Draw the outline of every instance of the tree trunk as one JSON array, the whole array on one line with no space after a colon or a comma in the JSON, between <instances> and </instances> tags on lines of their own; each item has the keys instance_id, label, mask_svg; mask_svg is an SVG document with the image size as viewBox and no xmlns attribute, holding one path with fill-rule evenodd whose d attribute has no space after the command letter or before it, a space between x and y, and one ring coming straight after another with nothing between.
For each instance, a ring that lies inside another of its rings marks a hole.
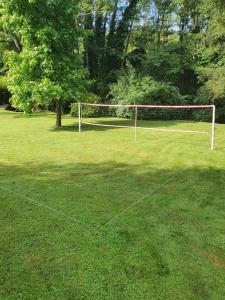
<instances>
[{"instance_id":1,"label":"tree trunk","mask_svg":"<svg viewBox=\"0 0 225 300\"><path fill-rule=\"evenodd\" d=\"M12 42L12 46L14 50L18 53L20 53L22 50L22 46L17 36L14 34Z\"/></svg>"},{"instance_id":2,"label":"tree trunk","mask_svg":"<svg viewBox=\"0 0 225 300\"><path fill-rule=\"evenodd\" d=\"M110 28L107 41L106 55L104 64L106 69L104 71L107 76L111 71L121 69L123 62L123 58L125 47L125 43L127 38L129 34L130 24L133 20L135 16L137 7L139 0L129 0L126 8L125 8L120 21L117 21L118 24L116 24L116 14L119 7L116 7L111 20ZM116 0L116 5L118 2ZM114 78L112 81L116 80Z\"/></svg>"},{"instance_id":3,"label":"tree trunk","mask_svg":"<svg viewBox=\"0 0 225 300\"><path fill-rule=\"evenodd\" d=\"M61 122L62 110L62 106L61 101L57 100L59 101L56 101L56 125L54 126L58 127L61 127Z\"/></svg>"}]
</instances>

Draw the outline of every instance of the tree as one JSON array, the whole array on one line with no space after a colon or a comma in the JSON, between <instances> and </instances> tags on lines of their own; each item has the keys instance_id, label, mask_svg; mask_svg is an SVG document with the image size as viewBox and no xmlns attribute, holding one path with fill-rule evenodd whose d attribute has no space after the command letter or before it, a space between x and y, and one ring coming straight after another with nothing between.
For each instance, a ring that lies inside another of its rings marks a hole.
<instances>
[{"instance_id":1,"label":"tree","mask_svg":"<svg viewBox=\"0 0 225 300\"><path fill-rule=\"evenodd\" d=\"M137 12L137 7L140 0L131 0L127 1L117 0L101 0L97 1L91 0L86 0L86 9L85 16L83 21L84 27L89 33L84 45L85 51L84 58L91 77L95 82L93 90L103 98L105 97L109 90L109 84L116 81L118 70L123 66L124 60L124 55L127 49L127 41L132 27L132 23Z\"/></svg>"},{"instance_id":2,"label":"tree","mask_svg":"<svg viewBox=\"0 0 225 300\"><path fill-rule=\"evenodd\" d=\"M176 104L182 101L182 98L179 92L179 89L171 84L154 80L151 76L145 76L137 74L131 66L128 66L127 70L119 77L117 82L111 85L110 95L113 96L113 102L117 104Z\"/></svg>"},{"instance_id":3,"label":"tree","mask_svg":"<svg viewBox=\"0 0 225 300\"><path fill-rule=\"evenodd\" d=\"M197 69L201 86L198 92L197 101L209 103L213 102L217 105L218 120L225 123L225 12L224 8L225 2L224 0L218 0L214 2L207 0L201 8L201 14L205 16L205 20L206 26L205 31L202 32L198 38L200 41L196 50L196 69Z\"/></svg>"},{"instance_id":4,"label":"tree","mask_svg":"<svg viewBox=\"0 0 225 300\"><path fill-rule=\"evenodd\" d=\"M79 0L60 0L56 1L36 0L2 0L2 22L4 31L14 42L18 51L7 51L5 55L6 63L9 69L7 74L8 82L8 87L12 94L12 103L16 107L30 113L34 104L40 104L45 105L54 100L56 104L56 127L61 126L61 109L63 100L75 98L79 99L85 91L86 85L85 77L86 73L80 56L76 47L80 38L83 37L83 31L77 26L77 19L79 4Z\"/></svg>"},{"instance_id":5,"label":"tree","mask_svg":"<svg viewBox=\"0 0 225 300\"><path fill-rule=\"evenodd\" d=\"M61 103L67 99L80 99L88 83L85 79L85 70L83 65L87 68L91 83L89 90L104 99L110 90L110 85L117 82L120 75L127 71L127 65L132 65L138 78L138 82L142 80L146 82L146 78L151 78L151 82L155 81L155 86L172 86L178 89L183 97L190 103L197 101L218 103L225 106L224 95L225 43L225 12L224 8L225 0L107 0L14 0L2 0L3 7L1 11L4 34L3 41L7 41L6 61L8 68L8 85L13 95L12 100L15 106L29 112L36 103L46 104L50 101L55 101L58 114L57 126L61 124Z\"/></svg>"}]
</instances>

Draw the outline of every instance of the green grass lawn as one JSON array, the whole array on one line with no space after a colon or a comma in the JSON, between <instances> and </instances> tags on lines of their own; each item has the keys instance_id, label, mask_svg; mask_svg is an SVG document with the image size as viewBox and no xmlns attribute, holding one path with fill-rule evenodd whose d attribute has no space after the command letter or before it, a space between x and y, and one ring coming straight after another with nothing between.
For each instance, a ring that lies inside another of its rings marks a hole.
<instances>
[{"instance_id":1,"label":"green grass lawn","mask_svg":"<svg viewBox=\"0 0 225 300\"><path fill-rule=\"evenodd\" d=\"M63 120L64 127L59 130L53 130L55 114L41 113L28 117L20 113L0 111L0 300L23 299L72 299L135 299L195 299L225 299L225 125L216 125L216 151L210 151L210 138L206 135L199 135L138 130L137 142L134 142L133 131L127 128L119 129L85 126L80 134L73 118L65 116ZM165 124L171 128L203 130L210 124L172 121ZM151 126L163 126L160 122Z\"/></svg>"}]
</instances>

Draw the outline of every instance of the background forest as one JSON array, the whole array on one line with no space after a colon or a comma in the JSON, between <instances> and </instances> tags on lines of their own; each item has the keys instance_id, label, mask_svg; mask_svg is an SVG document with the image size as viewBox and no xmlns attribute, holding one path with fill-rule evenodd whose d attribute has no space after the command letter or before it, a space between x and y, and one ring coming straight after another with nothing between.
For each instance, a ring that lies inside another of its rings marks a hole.
<instances>
[{"instance_id":1,"label":"background forest","mask_svg":"<svg viewBox=\"0 0 225 300\"><path fill-rule=\"evenodd\" d=\"M1 51L0 55L1 75L0 79L1 91L0 104L7 103L9 96L14 107L29 112L36 107L47 107L54 110L68 112L71 103L78 101L97 102L160 104L169 104L214 103L217 107L217 122L225 122L225 0L101 0L71 1L1 0Z\"/></svg>"}]
</instances>

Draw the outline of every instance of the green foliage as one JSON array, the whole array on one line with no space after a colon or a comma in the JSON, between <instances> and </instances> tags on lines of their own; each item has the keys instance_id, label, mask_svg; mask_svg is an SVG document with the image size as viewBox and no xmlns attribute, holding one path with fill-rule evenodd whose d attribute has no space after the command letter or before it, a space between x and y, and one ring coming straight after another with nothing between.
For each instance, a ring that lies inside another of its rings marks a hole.
<instances>
[{"instance_id":1,"label":"green foliage","mask_svg":"<svg viewBox=\"0 0 225 300\"><path fill-rule=\"evenodd\" d=\"M8 88L7 81L5 76L0 76L0 105L5 104L7 104L9 101L11 95L10 94L8 90Z\"/></svg>"},{"instance_id":2,"label":"green foliage","mask_svg":"<svg viewBox=\"0 0 225 300\"><path fill-rule=\"evenodd\" d=\"M219 66L212 68L204 69L204 74L207 78L206 82L204 84L200 89L200 90L199 94L203 101L207 103L208 103L212 102L216 104L220 104L220 102L224 102L224 106L225 104L225 65L221 66Z\"/></svg>"},{"instance_id":3,"label":"green foliage","mask_svg":"<svg viewBox=\"0 0 225 300\"><path fill-rule=\"evenodd\" d=\"M203 82L202 86L201 87L198 92L198 94L196 100L197 103L207 103L205 104L213 103L216 105L217 109L217 113L216 120L219 122L225 123L225 64L219 66L217 65L213 67L209 68L205 68L199 69L199 71L201 75L200 77Z\"/></svg>"},{"instance_id":4,"label":"green foliage","mask_svg":"<svg viewBox=\"0 0 225 300\"><path fill-rule=\"evenodd\" d=\"M83 107L82 110L82 116L85 117L92 117L96 116L96 112L97 113L99 108L93 107L87 106L89 107ZM91 103L98 103L100 102L100 98L96 95L92 94L88 95L82 102ZM78 104L77 102L75 103L71 103L71 108L70 112L71 116L76 117L78 116Z\"/></svg>"},{"instance_id":5,"label":"green foliage","mask_svg":"<svg viewBox=\"0 0 225 300\"><path fill-rule=\"evenodd\" d=\"M0 233L0 300L7 300L179 300L225 300L225 279L224 264L225 242L224 230L225 226L225 161L224 157L225 141L224 137L225 125L216 125L216 152L209 151L209 137L205 135L184 134L138 130L138 138L135 144L132 129L88 128L80 135L73 119L66 115L63 121L66 126L61 130L51 131L53 117L51 113L35 113L28 120L22 113L11 113L0 110L0 185L4 188L0 192L0 216L1 220ZM172 129L188 128L196 130L209 130L209 124L195 124L164 121L156 125ZM130 206L132 207L108 225L103 225ZM46 207L59 210L61 214ZM36 205L38 201L45 206ZM25 195L25 199L17 194ZM153 190L160 186L153 194Z\"/></svg>"},{"instance_id":6,"label":"green foliage","mask_svg":"<svg viewBox=\"0 0 225 300\"><path fill-rule=\"evenodd\" d=\"M146 105L155 104L181 104L182 98L179 92L178 88L168 83L156 81L150 77L137 75L133 69L129 66L128 72L121 76L119 78L116 84L111 85L110 93L113 98L113 103L120 104L148 104ZM130 117L132 112L128 109L124 108L117 108L117 116Z\"/></svg>"},{"instance_id":7,"label":"green foliage","mask_svg":"<svg viewBox=\"0 0 225 300\"><path fill-rule=\"evenodd\" d=\"M127 1L115 0L111 1L107 0L96 1L92 0L87 0L87 9L83 23L84 23L84 27L89 33L84 43L84 51L85 63L89 70L91 79L96 80L92 90L103 98L106 96L109 90L109 84L116 81L119 71L123 65L125 56L127 49L129 36L131 29L131 24L134 20L138 11L141 9L140 0L133 0Z\"/></svg>"},{"instance_id":8,"label":"green foliage","mask_svg":"<svg viewBox=\"0 0 225 300\"><path fill-rule=\"evenodd\" d=\"M212 120L212 112L211 110L207 110L203 109L203 110L198 109L197 111L193 111L192 115L192 119L196 121L197 122L211 122Z\"/></svg>"},{"instance_id":9,"label":"green foliage","mask_svg":"<svg viewBox=\"0 0 225 300\"><path fill-rule=\"evenodd\" d=\"M68 99L74 98L79 99L85 91L86 86L85 77L86 73L82 65L82 60L75 48L76 43L83 33L80 29L75 26L78 6L78 1L65 0L54 1L39 1L35 0L31 1L3 0L2 17L3 29L10 35L14 31L17 35L22 47L21 52L7 51L5 55L6 64L10 68L7 74L8 80L8 87L12 94L12 102L15 107L30 112L34 104L47 104L52 100L61 102Z\"/></svg>"},{"instance_id":10,"label":"green foliage","mask_svg":"<svg viewBox=\"0 0 225 300\"><path fill-rule=\"evenodd\" d=\"M115 83L122 72L131 72L126 68L127 63L132 65L137 75L129 79L129 88L122 81L127 79L120 79L111 92L115 97L124 97L124 102L139 101L135 99L148 102L147 98L151 98L152 103L167 102L174 98L179 99L179 91L182 96L182 101L189 99L188 103L209 103L213 102L222 109L224 105L224 87L225 19L224 0L199 0L132 0L128 1L116 0L84 0L31 1L23 0L2 0L0 35L2 42L0 46L0 71L5 72L6 68L2 61L2 52L5 52L5 58L8 69L8 86L13 95L11 100L15 106L29 112L35 104L47 105L49 102L66 103L81 101L88 94L86 90L99 96L103 99L108 95L110 83ZM117 96L115 89L119 89L122 96ZM84 65L88 69L89 74L84 70ZM86 80L88 75L92 84Z\"/></svg>"},{"instance_id":11,"label":"green foliage","mask_svg":"<svg viewBox=\"0 0 225 300\"><path fill-rule=\"evenodd\" d=\"M5 76L0 76L0 90L7 90L8 88L7 81Z\"/></svg>"},{"instance_id":12,"label":"green foliage","mask_svg":"<svg viewBox=\"0 0 225 300\"><path fill-rule=\"evenodd\" d=\"M173 104L180 103L181 97L178 89L169 83L161 82L156 81L150 77L143 77L136 74L132 68L129 68L128 72L121 76L119 78L116 84L111 85L110 93L113 97L113 102L120 104Z\"/></svg>"},{"instance_id":13,"label":"green foliage","mask_svg":"<svg viewBox=\"0 0 225 300\"><path fill-rule=\"evenodd\" d=\"M199 88L196 90L197 96L195 100L198 104L205 103L214 103L217 108L216 120L220 122L225 122L225 49L225 18L224 1L208 1L210 0L202 2L199 6L200 19L202 19L198 33L191 35L191 41L192 51L195 58L195 68L198 75L199 83Z\"/></svg>"},{"instance_id":14,"label":"green foliage","mask_svg":"<svg viewBox=\"0 0 225 300\"><path fill-rule=\"evenodd\" d=\"M158 45L150 44L146 51L146 55L144 56L142 66L141 65L142 70L141 71L148 75L153 77L157 81L171 82L175 85L179 87L182 92L187 94L192 93L196 85L193 85L194 81L197 81L197 77L194 72L193 67L193 61L191 53L188 47L184 43L180 43L176 41L165 45L156 46Z\"/></svg>"}]
</instances>

